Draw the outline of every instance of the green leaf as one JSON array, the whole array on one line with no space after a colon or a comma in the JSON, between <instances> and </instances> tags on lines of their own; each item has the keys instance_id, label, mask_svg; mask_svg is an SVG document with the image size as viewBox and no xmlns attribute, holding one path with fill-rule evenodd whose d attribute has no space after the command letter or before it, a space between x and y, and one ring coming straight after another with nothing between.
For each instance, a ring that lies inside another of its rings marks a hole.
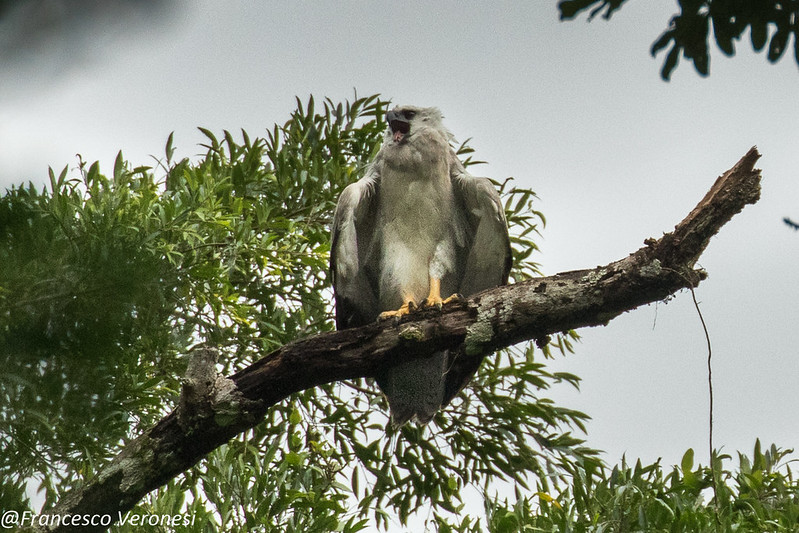
<instances>
[{"instance_id":1,"label":"green leaf","mask_svg":"<svg viewBox=\"0 0 799 533\"><path fill-rule=\"evenodd\" d=\"M166 142L165 149L165 153L167 165L171 163L174 154L175 148L173 147L174 135L174 131L169 134Z\"/></svg>"},{"instance_id":2,"label":"green leaf","mask_svg":"<svg viewBox=\"0 0 799 533\"><path fill-rule=\"evenodd\" d=\"M301 454L294 452L288 452L284 457L285 462L290 465L296 467L300 467L303 462L303 458Z\"/></svg>"},{"instance_id":3,"label":"green leaf","mask_svg":"<svg viewBox=\"0 0 799 533\"><path fill-rule=\"evenodd\" d=\"M300 423L302 419L301 413L296 409L292 409L289 419L289 423L292 425L296 425Z\"/></svg>"},{"instance_id":4,"label":"green leaf","mask_svg":"<svg viewBox=\"0 0 799 533\"><path fill-rule=\"evenodd\" d=\"M650 50L650 54L654 57L662 50L666 48L671 41L674 40L675 31L673 29L669 29L659 36L657 40L652 44Z\"/></svg>"},{"instance_id":5,"label":"green leaf","mask_svg":"<svg viewBox=\"0 0 799 533\"><path fill-rule=\"evenodd\" d=\"M558 4L558 8L560 11L560 20L566 20L571 19L577 16L582 11L602 0L561 0Z\"/></svg>"},{"instance_id":6,"label":"green leaf","mask_svg":"<svg viewBox=\"0 0 799 533\"><path fill-rule=\"evenodd\" d=\"M757 51L760 51L766 44L768 36L768 28L766 20L752 20L750 24L751 32L751 40L753 48Z\"/></svg>"},{"instance_id":7,"label":"green leaf","mask_svg":"<svg viewBox=\"0 0 799 533\"><path fill-rule=\"evenodd\" d=\"M694 55L692 58L695 68L700 75L705 76L709 75L709 56L706 51L704 51Z\"/></svg>"},{"instance_id":8,"label":"green leaf","mask_svg":"<svg viewBox=\"0 0 799 533\"><path fill-rule=\"evenodd\" d=\"M768 56L768 60L773 63L779 60L787 47L787 41L791 34L790 29L791 28L785 27L778 29L773 35L769 45Z\"/></svg>"},{"instance_id":9,"label":"green leaf","mask_svg":"<svg viewBox=\"0 0 799 533\"><path fill-rule=\"evenodd\" d=\"M663 65L661 72L661 76L664 80L669 81L671 74L676 66L677 66L681 49L675 44L669 52Z\"/></svg>"},{"instance_id":10,"label":"green leaf","mask_svg":"<svg viewBox=\"0 0 799 533\"><path fill-rule=\"evenodd\" d=\"M684 454L681 460L681 468L684 474L693 470L694 456L694 450L690 447Z\"/></svg>"},{"instance_id":11,"label":"green leaf","mask_svg":"<svg viewBox=\"0 0 799 533\"><path fill-rule=\"evenodd\" d=\"M717 17L713 19L713 27L716 43L725 55L730 56L734 55L735 51L733 42L733 38L737 36L731 24L726 20Z\"/></svg>"}]
</instances>

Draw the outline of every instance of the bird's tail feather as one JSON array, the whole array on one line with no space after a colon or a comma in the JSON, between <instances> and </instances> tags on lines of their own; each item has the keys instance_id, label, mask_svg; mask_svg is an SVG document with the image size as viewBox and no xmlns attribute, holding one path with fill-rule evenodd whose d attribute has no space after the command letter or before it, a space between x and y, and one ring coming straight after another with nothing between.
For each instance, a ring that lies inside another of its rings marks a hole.
<instances>
[{"instance_id":1,"label":"bird's tail feather","mask_svg":"<svg viewBox=\"0 0 799 533\"><path fill-rule=\"evenodd\" d=\"M426 358L409 360L389 369L384 376L377 380L378 384L388 399L391 415L392 425L398 427L415 418L419 423L425 424L429 422L440 408L444 397L445 385L445 373L448 357L448 351L441 351Z\"/></svg>"}]
</instances>

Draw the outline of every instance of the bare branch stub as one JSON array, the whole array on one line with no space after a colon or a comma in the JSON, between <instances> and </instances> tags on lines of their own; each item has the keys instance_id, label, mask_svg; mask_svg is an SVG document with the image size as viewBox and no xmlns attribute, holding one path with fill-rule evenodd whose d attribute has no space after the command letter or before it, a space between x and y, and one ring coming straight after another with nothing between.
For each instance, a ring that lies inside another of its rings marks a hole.
<instances>
[{"instance_id":1,"label":"bare branch stub","mask_svg":"<svg viewBox=\"0 0 799 533\"><path fill-rule=\"evenodd\" d=\"M720 176L696 207L676 226L674 232L664 236L656 247L656 254L670 259L674 266L684 265L692 267L707 246L711 238L735 215L747 205L756 203L760 199L761 188L760 183L761 179L760 170L753 167L761 155L754 145L732 168Z\"/></svg>"}]
</instances>

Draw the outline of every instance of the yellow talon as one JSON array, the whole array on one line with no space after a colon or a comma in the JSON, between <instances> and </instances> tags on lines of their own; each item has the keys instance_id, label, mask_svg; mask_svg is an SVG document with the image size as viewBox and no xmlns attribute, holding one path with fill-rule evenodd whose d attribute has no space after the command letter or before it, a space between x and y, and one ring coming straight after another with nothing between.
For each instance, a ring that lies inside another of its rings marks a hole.
<instances>
[{"instance_id":1,"label":"yellow talon","mask_svg":"<svg viewBox=\"0 0 799 533\"><path fill-rule=\"evenodd\" d=\"M428 295L423 304L429 307L437 307L439 308L446 304L459 298L458 294L454 294L443 300L440 293L441 287L441 283L440 279L430 277L430 290Z\"/></svg>"},{"instance_id":2,"label":"yellow talon","mask_svg":"<svg viewBox=\"0 0 799 533\"><path fill-rule=\"evenodd\" d=\"M383 320L394 317L399 318L405 315L409 314L415 310L417 306L414 301L409 299L405 301L405 302L401 307L396 310L391 310L380 313L378 319Z\"/></svg>"},{"instance_id":3,"label":"yellow talon","mask_svg":"<svg viewBox=\"0 0 799 533\"><path fill-rule=\"evenodd\" d=\"M443 305L460 298L459 294L454 294L443 300L440 293L441 287L441 280L436 278L430 277L430 289L427 298L422 301L421 305L427 307L436 307L441 308ZM378 319L383 320L391 318L400 318L415 311L418 307L413 298L406 294L403 298L405 302L398 309L381 312Z\"/></svg>"}]
</instances>

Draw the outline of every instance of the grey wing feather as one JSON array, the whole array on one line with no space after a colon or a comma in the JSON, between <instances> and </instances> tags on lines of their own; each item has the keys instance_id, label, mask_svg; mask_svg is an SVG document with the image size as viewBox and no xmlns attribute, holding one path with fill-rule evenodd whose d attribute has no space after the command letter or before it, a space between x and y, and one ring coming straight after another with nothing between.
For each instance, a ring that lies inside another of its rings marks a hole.
<instances>
[{"instance_id":1,"label":"grey wing feather","mask_svg":"<svg viewBox=\"0 0 799 533\"><path fill-rule=\"evenodd\" d=\"M377 267L373 257L375 220L378 203L377 186L379 175L373 165L364 177L346 187L339 198L333 221L330 263L330 272L335 293L336 313L336 324L338 329L360 326L374 321L379 313L377 294Z\"/></svg>"},{"instance_id":2,"label":"grey wing feather","mask_svg":"<svg viewBox=\"0 0 799 533\"><path fill-rule=\"evenodd\" d=\"M451 177L456 198L460 204L465 220L466 245L458 260L466 263L458 290L463 296L468 297L480 291L506 284L512 264L512 256L506 219L500 197L495 187L489 179L470 176L453 152L451 166ZM480 360L458 365L453 364L458 355L454 350L449 355L444 394L442 400L442 406L446 406L471 380L480 365Z\"/></svg>"},{"instance_id":3,"label":"grey wing feather","mask_svg":"<svg viewBox=\"0 0 799 533\"><path fill-rule=\"evenodd\" d=\"M510 242L504 210L497 189L488 178L479 178L469 175L453 152L451 168L451 177L456 198L460 204L466 220L466 236L467 246L463 253L465 264L459 290L462 295L467 297L483 290L503 285L507 283L512 261Z\"/></svg>"}]
</instances>

